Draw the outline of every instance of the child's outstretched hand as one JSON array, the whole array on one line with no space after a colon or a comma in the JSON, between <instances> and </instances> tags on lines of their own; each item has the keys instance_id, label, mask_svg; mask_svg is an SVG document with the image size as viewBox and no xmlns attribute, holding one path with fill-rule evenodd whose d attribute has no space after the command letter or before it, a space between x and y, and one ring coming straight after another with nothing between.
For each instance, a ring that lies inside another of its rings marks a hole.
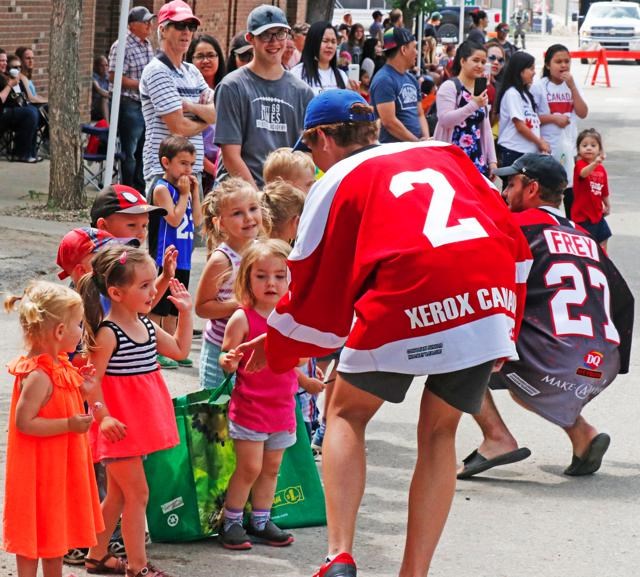
<instances>
[{"instance_id":1,"label":"child's outstretched hand","mask_svg":"<svg viewBox=\"0 0 640 577\"><path fill-rule=\"evenodd\" d=\"M306 375L300 375L298 379L298 384L307 392L314 395L319 393L325 390L325 383L322 381L316 378L307 377Z\"/></svg>"},{"instance_id":2,"label":"child's outstretched hand","mask_svg":"<svg viewBox=\"0 0 640 577\"><path fill-rule=\"evenodd\" d=\"M89 429L94 418L90 415L84 414L77 414L72 416L67 419L69 432L77 433L81 434L86 433Z\"/></svg>"},{"instance_id":3,"label":"child's outstretched hand","mask_svg":"<svg viewBox=\"0 0 640 577\"><path fill-rule=\"evenodd\" d=\"M244 355L236 349L231 349L231 350L221 355L219 360L220 364L224 371L228 373L232 373L236 371L238 367L240 362Z\"/></svg>"},{"instance_id":4,"label":"child's outstretched hand","mask_svg":"<svg viewBox=\"0 0 640 577\"><path fill-rule=\"evenodd\" d=\"M163 257L163 274L167 277L171 278L175 277L175 273L177 266L177 260L179 252L174 245L169 245L165 250Z\"/></svg>"},{"instance_id":5,"label":"child's outstretched hand","mask_svg":"<svg viewBox=\"0 0 640 577\"><path fill-rule=\"evenodd\" d=\"M603 152L596 157L595 161L598 165L602 163L606 158L606 154Z\"/></svg>"},{"instance_id":6,"label":"child's outstretched hand","mask_svg":"<svg viewBox=\"0 0 640 577\"><path fill-rule=\"evenodd\" d=\"M249 341L243 343L238 346L236 350L244 355L245 350L249 354L245 370L250 373L259 371L260 370L267 366L264 344L266 337L266 333L260 335Z\"/></svg>"},{"instance_id":7,"label":"child's outstretched hand","mask_svg":"<svg viewBox=\"0 0 640 577\"><path fill-rule=\"evenodd\" d=\"M169 290L171 294L168 298L174 305L180 313L190 312L192 308L192 301L191 296L187 289L178 279L172 278L169 282Z\"/></svg>"},{"instance_id":8,"label":"child's outstretched hand","mask_svg":"<svg viewBox=\"0 0 640 577\"><path fill-rule=\"evenodd\" d=\"M100 432L111 442L116 442L122 439L126 436L126 426L115 418L108 415L103 418L99 426Z\"/></svg>"}]
</instances>

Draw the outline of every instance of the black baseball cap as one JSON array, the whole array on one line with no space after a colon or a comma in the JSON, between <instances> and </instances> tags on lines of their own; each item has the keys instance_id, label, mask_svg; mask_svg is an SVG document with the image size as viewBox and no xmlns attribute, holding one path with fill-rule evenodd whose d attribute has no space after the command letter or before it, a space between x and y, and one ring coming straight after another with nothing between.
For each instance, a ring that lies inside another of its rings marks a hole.
<instances>
[{"instance_id":1,"label":"black baseball cap","mask_svg":"<svg viewBox=\"0 0 640 577\"><path fill-rule=\"evenodd\" d=\"M530 179L538 181L544 187L552 191L562 190L566 187L567 181L567 175L564 168L553 156L536 153L527 153L520 157L510 166L497 169L493 173L505 179L516 174L522 174Z\"/></svg>"},{"instance_id":2,"label":"black baseball cap","mask_svg":"<svg viewBox=\"0 0 640 577\"><path fill-rule=\"evenodd\" d=\"M136 6L129 11L128 18L128 23L137 22L143 22L145 23L156 17L156 16L149 11L146 7L142 6Z\"/></svg>"},{"instance_id":3,"label":"black baseball cap","mask_svg":"<svg viewBox=\"0 0 640 577\"><path fill-rule=\"evenodd\" d=\"M385 52L392 49L400 47L416 40L415 36L407 29L405 28L392 27L385 31L383 35L383 49Z\"/></svg>"},{"instance_id":4,"label":"black baseball cap","mask_svg":"<svg viewBox=\"0 0 640 577\"><path fill-rule=\"evenodd\" d=\"M90 211L91 220L91 224L95 227L99 218L106 218L116 213L131 214L140 214L144 213L157 212L162 216L166 215L167 211L163 208L158 206L150 205L141 193L135 189L126 185L114 184L102 190L96 197Z\"/></svg>"}]
</instances>

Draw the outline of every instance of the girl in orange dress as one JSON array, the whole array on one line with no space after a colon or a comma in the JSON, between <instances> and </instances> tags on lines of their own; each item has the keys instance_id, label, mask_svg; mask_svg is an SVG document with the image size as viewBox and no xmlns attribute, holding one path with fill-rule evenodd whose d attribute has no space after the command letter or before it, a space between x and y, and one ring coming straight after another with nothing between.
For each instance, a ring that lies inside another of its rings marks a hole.
<instances>
[{"instance_id":1,"label":"girl in orange dress","mask_svg":"<svg viewBox=\"0 0 640 577\"><path fill-rule=\"evenodd\" d=\"M29 353L9 363L9 371L15 378L9 418L4 515L4 549L16 554L18 577L35 577L41 558L44 577L61 577L63 556L71 548L93 546L96 542L96 534L104 529L90 451L86 433L93 419L85 413L82 392L84 380L92 378L92 369L87 365L82 374L69 363L67 353L74 351L82 335L83 306L79 295L71 289L48 282L34 281L27 288L22 297L9 297L5 302L6 311L11 311L19 300L19 315Z\"/></svg>"},{"instance_id":2,"label":"girl in orange dress","mask_svg":"<svg viewBox=\"0 0 640 577\"><path fill-rule=\"evenodd\" d=\"M147 454L175 446L179 441L172 401L156 360L157 353L175 359L185 359L190 351L192 333L191 298L184 285L175 279L170 280L170 300L179 311L178 323L175 335L168 334L147 318L154 302L156 273L155 263L145 250L130 247L110 246L99 251L92 261L93 272L80 279L79 289L85 304L85 335L99 385L88 398L95 420L89 433L94 460L106 464L107 492L102 507L106 530L98 535L98 543L89 550L85 563L88 573L103 573L102 559L107 555L107 546L118 519L122 516L122 533L127 555L126 575L130 577L169 577L148 562L145 549L145 518L148 490L142 461ZM109 297L112 309L103 321L99 295ZM112 574L119 568L107 566Z\"/></svg>"}]
</instances>

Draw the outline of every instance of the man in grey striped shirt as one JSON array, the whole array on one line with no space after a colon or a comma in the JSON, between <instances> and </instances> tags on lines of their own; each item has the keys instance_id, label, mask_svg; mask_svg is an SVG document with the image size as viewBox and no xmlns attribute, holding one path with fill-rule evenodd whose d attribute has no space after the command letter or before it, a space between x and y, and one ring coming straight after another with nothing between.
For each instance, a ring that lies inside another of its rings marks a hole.
<instances>
[{"instance_id":1,"label":"man in grey striped shirt","mask_svg":"<svg viewBox=\"0 0 640 577\"><path fill-rule=\"evenodd\" d=\"M214 105L209 103L209 87L199 71L194 65L182 61L200 21L193 13L189 5L181 0L174 0L163 5L158 14L158 33L162 50L144 69L140 83L140 93L146 130L146 138L143 151L144 171L147 195L152 191L158 178L164 173L158 154L160 143L171 134L187 137L196 148L196 161L192 172L201 180L204 152L201 132L210 124L214 123L216 117Z\"/></svg>"}]
</instances>

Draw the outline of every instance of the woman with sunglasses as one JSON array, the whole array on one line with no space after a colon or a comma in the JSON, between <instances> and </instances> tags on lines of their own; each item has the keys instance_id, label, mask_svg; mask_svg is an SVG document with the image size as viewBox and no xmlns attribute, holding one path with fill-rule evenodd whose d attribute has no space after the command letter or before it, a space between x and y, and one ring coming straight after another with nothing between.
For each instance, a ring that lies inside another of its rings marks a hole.
<instances>
[{"instance_id":1,"label":"woman with sunglasses","mask_svg":"<svg viewBox=\"0 0 640 577\"><path fill-rule=\"evenodd\" d=\"M316 95L325 90L333 88L349 88L350 84L347 76L344 71L340 70L337 65L338 34L329 21L320 21L312 24L309 29L305 42L300 62L291 70L292 74L309 85Z\"/></svg>"},{"instance_id":2,"label":"woman with sunglasses","mask_svg":"<svg viewBox=\"0 0 640 577\"><path fill-rule=\"evenodd\" d=\"M490 114L490 119L494 141L497 141L499 129L499 120L494 105L496 96L499 91L501 85L503 72L506 61L506 54L502 46L497 41L491 41L484 45L487 51L487 60L490 67L489 84L488 82L487 91L489 100Z\"/></svg>"},{"instance_id":3,"label":"woman with sunglasses","mask_svg":"<svg viewBox=\"0 0 640 577\"><path fill-rule=\"evenodd\" d=\"M434 136L435 140L440 140L458 145L469 157L477 168L484 176L493 178L493 173L497 166L497 161L494 142L489 119L487 88L476 94L476 80L484 77L487 54L484 46L467 40L458 47L452 67L454 77L442 83L436 95L436 101L438 120Z\"/></svg>"},{"instance_id":4,"label":"woman with sunglasses","mask_svg":"<svg viewBox=\"0 0 640 577\"><path fill-rule=\"evenodd\" d=\"M203 93L201 101L213 102L213 91L225 74L225 61L221 46L214 37L206 34L201 34L193 39L186 56L187 62L192 63L198 68L211 91ZM203 168L204 168L202 185L204 194L211 190L215 179L219 148L214 144L215 132L215 124L210 124L202 133L204 151Z\"/></svg>"},{"instance_id":5,"label":"woman with sunglasses","mask_svg":"<svg viewBox=\"0 0 640 577\"><path fill-rule=\"evenodd\" d=\"M152 191L157 181L165 173L158 152L162 141L171 134L187 137L196 149L196 158L192 173L200 182L203 171L204 148L202 134L216 119L215 106L205 95L210 89L201 72L192 64L182 60L188 51L200 21L193 13L189 5L181 0L174 0L162 6L158 13L158 35L161 50L144 69L139 86L145 123L145 138L143 154L144 168L144 177L148 191Z\"/></svg>"},{"instance_id":6,"label":"woman with sunglasses","mask_svg":"<svg viewBox=\"0 0 640 577\"><path fill-rule=\"evenodd\" d=\"M244 66L252 61L254 54L252 45L246 40L246 31L242 31L234 36L230 44L229 53L227 61L227 74L235 70Z\"/></svg>"},{"instance_id":7,"label":"woman with sunglasses","mask_svg":"<svg viewBox=\"0 0 640 577\"><path fill-rule=\"evenodd\" d=\"M21 68L21 62L18 56L12 54L7 56L5 66L4 57L0 71L0 133L9 130L14 132L13 147L13 160L20 162L33 163L42 160L35 155L36 145L36 135L39 119L38 109L28 102L26 88L22 81Z\"/></svg>"}]
</instances>

